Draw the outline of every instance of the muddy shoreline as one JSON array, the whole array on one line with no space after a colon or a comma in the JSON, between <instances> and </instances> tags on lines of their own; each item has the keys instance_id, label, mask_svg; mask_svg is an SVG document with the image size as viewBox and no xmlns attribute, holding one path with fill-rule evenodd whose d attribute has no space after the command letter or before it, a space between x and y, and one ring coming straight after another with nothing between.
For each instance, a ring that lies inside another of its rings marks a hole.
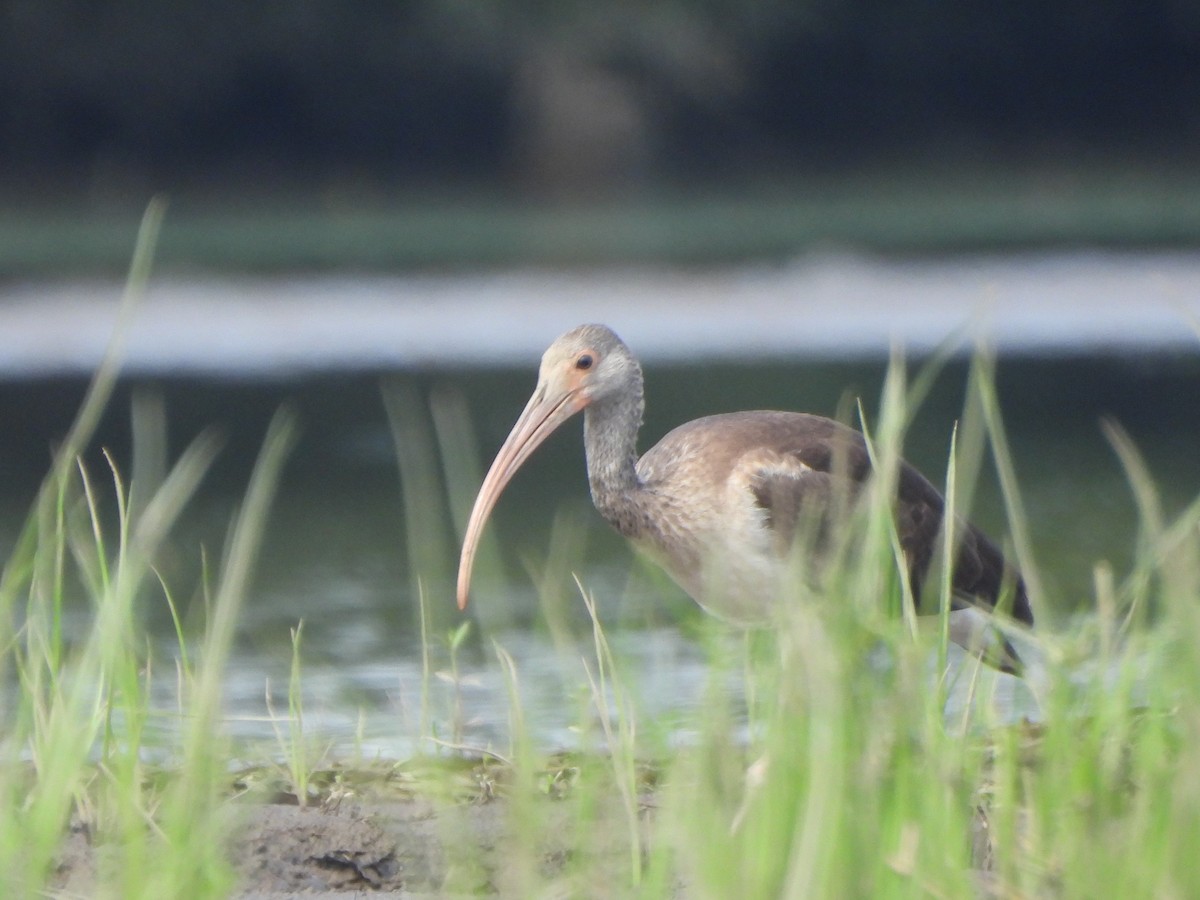
<instances>
[{"instance_id":1,"label":"muddy shoreline","mask_svg":"<svg viewBox=\"0 0 1200 900\"><path fill-rule=\"evenodd\" d=\"M227 855L239 878L231 897L262 900L300 895L404 897L408 898L480 895L521 896L505 861L505 847L514 839L509 828L509 803L498 800L443 805L424 800L308 806L262 803L238 805L232 813L237 824ZM58 856L54 887L57 896L94 896L98 877L97 858L102 851L85 826L73 825ZM565 870L577 849L570 846L566 824L570 811L564 806L559 840L550 840L539 849L540 877L549 880L568 877ZM628 857L617 841L600 841L611 844L614 878L619 878L616 867L628 864Z\"/></svg>"},{"instance_id":2,"label":"muddy shoreline","mask_svg":"<svg viewBox=\"0 0 1200 900\"><path fill-rule=\"evenodd\" d=\"M306 895L345 897L525 896L529 878L569 886L572 897L594 895L571 869L582 853L587 856L586 872L612 872L611 885L629 882L628 825L615 792L604 788L585 799L572 788L577 777L608 779L596 769L581 777L580 771L595 761L559 757L537 775L536 786L516 787L510 767L493 760L448 759L413 765L378 762L361 770L339 767L317 772L305 806L285 787L276 767L250 769L236 776L224 808L231 837L224 854L238 878L230 897L261 900ZM97 885L111 881L99 872L106 846L89 822L74 820L57 857L52 886L55 897L95 896ZM657 774L645 774L645 790L640 793L640 814L646 824L657 806L651 785ZM520 824L532 808L538 826L532 830ZM536 860L536 872L528 871L530 859Z\"/></svg>"},{"instance_id":3,"label":"muddy shoreline","mask_svg":"<svg viewBox=\"0 0 1200 900\"><path fill-rule=\"evenodd\" d=\"M514 829L520 814L513 797L483 789L471 798L356 799L328 794L312 805L300 806L292 795L278 794L273 802L242 798L228 801L232 836L226 853L238 880L229 896L238 900L279 900L294 896L412 898L484 896L527 897L531 878L556 896L597 897L631 893L627 823L617 806L599 805L586 820L587 836L581 835L579 809L568 792L542 791L532 798L540 825L534 835ZM53 887L55 897L93 896L99 880L97 867L103 848L84 824L72 825L59 854ZM972 822L972 868L979 898L999 897L991 872L994 852L986 807L978 807ZM652 833L657 805L653 789L638 795L644 836ZM676 874L672 894L680 899L693 895L683 877ZM537 860L535 873L513 864L513 856ZM587 855L586 865L577 865L581 853Z\"/></svg>"}]
</instances>

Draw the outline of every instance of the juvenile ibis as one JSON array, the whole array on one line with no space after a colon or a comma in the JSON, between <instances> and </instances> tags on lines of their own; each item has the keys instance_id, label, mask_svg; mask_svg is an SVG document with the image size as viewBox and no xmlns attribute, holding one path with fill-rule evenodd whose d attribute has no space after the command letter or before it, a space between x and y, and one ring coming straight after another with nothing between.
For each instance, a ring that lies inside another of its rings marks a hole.
<instances>
[{"instance_id":1,"label":"juvenile ibis","mask_svg":"<svg viewBox=\"0 0 1200 900\"><path fill-rule=\"evenodd\" d=\"M583 411L586 459L592 498L602 517L660 565L700 606L724 619L743 624L770 621L774 605L790 595L786 579L797 577L794 548L815 558L799 561L817 569L823 531L839 526L832 512L837 498L852 501L872 471L866 444L860 432L823 416L782 411L749 411L708 416L678 426L639 459L635 447L644 411L642 367L621 339L605 325L581 325L554 341L542 358L536 389L498 453L480 489L467 526L458 572L457 597L459 609L466 607L477 544L489 514L512 476L547 437L572 416ZM955 610L994 609L1003 590L1011 592L1010 615L1029 626L1033 619L1023 580L983 532L965 522L956 525L958 548L952 578ZM914 467L901 462L895 499L895 518L913 597L917 597L938 542L944 507L943 497ZM1021 663L1009 644L976 613L951 622L951 638L1003 671L1017 672Z\"/></svg>"}]
</instances>

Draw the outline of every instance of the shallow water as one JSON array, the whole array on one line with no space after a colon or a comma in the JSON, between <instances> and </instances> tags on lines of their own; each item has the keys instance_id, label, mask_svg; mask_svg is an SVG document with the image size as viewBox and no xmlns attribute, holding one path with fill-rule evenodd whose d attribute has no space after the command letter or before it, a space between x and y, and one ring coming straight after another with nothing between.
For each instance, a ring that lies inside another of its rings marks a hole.
<instances>
[{"instance_id":1,"label":"shallow water","mask_svg":"<svg viewBox=\"0 0 1200 900\"><path fill-rule=\"evenodd\" d=\"M845 396L861 396L873 411L891 341L903 341L915 361L959 327L986 335L1000 352L998 386L1045 588L1039 612L1047 626L1088 602L1093 563L1108 558L1122 574L1134 542L1137 515L1122 472L1097 425L1102 417L1116 418L1136 440L1162 487L1168 514L1200 493L1200 343L1188 319L1200 317L1200 254L1109 256L1080 255L896 262L830 255L782 267L695 272L637 271L359 279L170 281L155 284L129 336L127 373L97 438L128 466L130 395L151 390L166 404L172 455L205 428L218 427L228 445L159 563L196 624L199 545L218 551L267 422L284 401L298 409L305 431L287 470L243 617L226 691L232 727L240 739L270 743L274 733L264 698L268 678L277 713L285 712L290 628L303 618L307 730L369 753L404 755L421 725L422 670L412 567L419 558L436 570L424 579L435 637L435 670L447 669L442 636L458 623L450 583L457 547L444 504L409 523L380 386L408 399L411 420L429 431L428 404L464 403L477 436L463 455L485 465L525 402L541 350L560 331L583 320L605 320L617 328L646 363L648 409L643 448L678 422L716 411L764 406L833 414ZM707 668L692 627L700 613L665 580L637 564L589 507L578 427L567 427L511 486L494 517L492 562L482 561L471 614L516 660L526 718L540 744L558 746L578 743L588 626L570 574L574 570L600 601L602 615L650 719L674 724L699 702ZM0 549L6 557L56 439L61 438L109 332L118 289L114 285L32 284L0 288L0 423ZM456 717L453 688L436 675L428 684L439 735L477 745L505 746L508 722L507 688L488 639L464 649ZM935 482L941 480L951 427L962 409L967 361L950 362L911 427L905 451ZM984 469L972 517L1001 540L1009 532L993 474ZM150 596L144 615L165 660L172 654L166 604ZM548 638L538 594L561 611L570 651ZM170 664L159 664L161 705L170 709ZM406 524L421 536L421 547L406 546ZM1005 693L1013 716L1026 709Z\"/></svg>"}]
</instances>

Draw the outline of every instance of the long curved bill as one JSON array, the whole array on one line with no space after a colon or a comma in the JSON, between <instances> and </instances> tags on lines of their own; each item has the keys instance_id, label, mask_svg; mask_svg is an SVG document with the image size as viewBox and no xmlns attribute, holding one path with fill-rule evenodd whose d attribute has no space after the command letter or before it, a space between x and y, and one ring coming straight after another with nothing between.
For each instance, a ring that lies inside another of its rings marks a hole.
<instances>
[{"instance_id":1,"label":"long curved bill","mask_svg":"<svg viewBox=\"0 0 1200 900\"><path fill-rule=\"evenodd\" d=\"M543 383L536 389L495 458L478 493L466 530L459 565L457 587L457 603L460 610L466 608L474 559L483 528L501 493L524 462L561 424L584 408L588 401L578 390L556 390Z\"/></svg>"}]
</instances>

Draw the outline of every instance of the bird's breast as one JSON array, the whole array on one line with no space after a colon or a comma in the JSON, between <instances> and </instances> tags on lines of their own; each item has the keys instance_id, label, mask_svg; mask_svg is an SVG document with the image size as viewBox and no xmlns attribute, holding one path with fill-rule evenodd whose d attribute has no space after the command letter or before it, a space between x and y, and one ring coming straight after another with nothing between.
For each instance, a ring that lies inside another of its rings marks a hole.
<instances>
[{"instance_id":1,"label":"bird's breast","mask_svg":"<svg viewBox=\"0 0 1200 900\"><path fill-rule=\"evenodd\" d=\"M638 551L662 567L695 601L712 614L744 626L768 621L787 577L786 561L781 558L763 510L756 506L746 486L731 477L707 478L692 465L689 454L676 454L669 478L660 469L648 466L635 503L616 503L606 510L600 502L596 503L607 520L630 539Z\"/></svg>"}]
</instances>

